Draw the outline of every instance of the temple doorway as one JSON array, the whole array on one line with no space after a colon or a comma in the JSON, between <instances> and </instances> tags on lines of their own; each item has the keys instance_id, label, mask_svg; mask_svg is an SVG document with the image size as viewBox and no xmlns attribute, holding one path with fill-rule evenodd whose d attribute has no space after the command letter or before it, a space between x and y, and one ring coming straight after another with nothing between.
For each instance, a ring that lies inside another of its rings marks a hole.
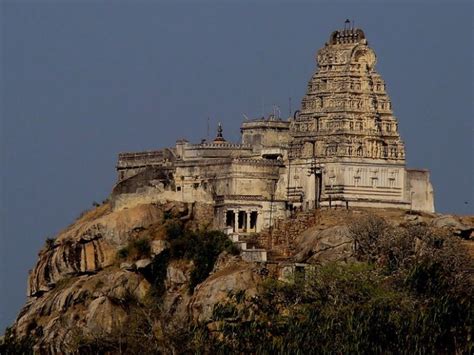
<instances>
[{"instance_id":1,"label":"temple doorway","mask_svg":"<svg viewBox=\"0 0 474 355\"><path fill-rule=\"evenodd\" d=\"M227 210L226 213L226 227L231 227L234 232L236 231L235 228L235 214L233 210Z\"/></svg>"}]
</instances>

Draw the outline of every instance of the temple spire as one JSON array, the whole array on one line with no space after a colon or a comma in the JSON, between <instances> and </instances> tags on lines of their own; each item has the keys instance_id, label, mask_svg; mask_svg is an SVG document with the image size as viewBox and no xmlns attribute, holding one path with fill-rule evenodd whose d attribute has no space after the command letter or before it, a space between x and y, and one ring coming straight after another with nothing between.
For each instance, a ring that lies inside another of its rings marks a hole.
<instances>
[{"instance_id":1,"label":"temple spire","mask_svg":"<svg viewBox=\"0 0 474 355\"><path fill-rule=\"evenodd\" d=\"M346 30L350 29L350 20L348 19L346 19L344 23L344 30Z\"/></svg>"},{"instance_id":2,"label":"temple spire","mask_svg":"<svg viewBox=\"0 0 474 355\"><path fill-rule=\"evenodd\" d=\"M308 84L307 92L303 99L300 112L293 124L291 132L299 143L304 144L311 139L315 140L316 157L327 160L350 159L356 160L373 159L382 159L389 163L403 164L405 159L404 144L400 137L396 118L393 114L390 98L386 91L385 82L375 69L376 57L374 50L369 47L364 32L360 29L350 28L350 20L345 20L344 29L334 31L326 45L317 52L317 69ZM301 152L308 159L312 157L311 148Z\"/></svg>"},{"instance_id":3,"label":"temple spire","mask_svg":"<svg viewBox=\"0 0 474 355\"><path fill-rule=\"evenodd\" d=\"M223 138L223 131L221 123L219 121L217 129L217 133L216 137L213 142L216 143L223 143L227 141Z\"/></svg>"}]
</instances>

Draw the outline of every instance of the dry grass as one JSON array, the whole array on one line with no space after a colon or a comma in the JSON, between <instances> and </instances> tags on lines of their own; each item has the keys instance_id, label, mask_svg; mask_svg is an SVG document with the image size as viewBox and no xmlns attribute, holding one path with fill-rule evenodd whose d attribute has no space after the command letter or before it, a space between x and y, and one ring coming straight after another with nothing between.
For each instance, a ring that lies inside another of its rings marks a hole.
<instances>
[{"instance_id":1,"label":"dry grass","mask_svg":"<svg viewBox=\"0 0 474 355\"><path fill-rule=\"evenodd\" d=\"M152 225L148 227L147 232L148 235L151 240L166 240L166 227L165 223L161 222Z\"/></svg>"},{"instance_id":2,"label":"dry grass","mask_svg":"<svg viewBox=\"0 0 474 355\"><path fill-rule=\"evenodd\" d=\"M106 203L102 205L101 205L90 210L88 210L84 212L77 218L76 223L85 223L99 218L111 212L111 207L110 203Z\"/></svg>"},{"instance_id":3,"label":"dry grass","mask_svg":"<svg viewBox=\"0 0 474 355\"><path fill-rule=\"evenodd\" d=\"M92 209L83 211L76 219L75 221L65 228L58 233L58 238L60 238L67 233L81 225L99 218L106 215L112 211L112 208L109 202L104 204L93 208Z\"/></svg>"},{"instance_id":4,"label":"dry grass","mask_svg":"<svg viewBox=\"0 0 474 355\"><path fill-rule=\"evenodd\" d=\"M469 256L474 259L474 241L470 240L465 240L461 241L461 243L466 249Z\"/></svg>"}]
</instances>

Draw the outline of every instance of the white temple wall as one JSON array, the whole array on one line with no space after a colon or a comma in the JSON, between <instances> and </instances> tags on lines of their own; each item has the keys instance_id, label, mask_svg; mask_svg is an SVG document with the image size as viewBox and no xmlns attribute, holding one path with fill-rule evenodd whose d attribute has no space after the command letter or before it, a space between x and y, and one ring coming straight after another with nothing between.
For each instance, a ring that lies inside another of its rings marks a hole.
<instances>
[{"instance_id":1,"label":"white temple wall","mask_svg":"<svg viewBox=\"0 0 474 355\"><path fill-rule=\"evenodd\" d=\"M324 162L322 170L322 186L321 197L323 206L327 205L330 198L336 205L340 201L358 201L357 205L351 202L350 206L371 207L384 207L394 203L393 207L409 208L409 201L406 197L405 169L402 165L379 162L368 164L364 162ZM316 185L315 174L308 174L311 166L310 162L300 161L298 163L292 162L290 177L290 187L303 189L303 209L313 208L315 203Z\"/></svg>"},{"instance_id":2,"label":"white temple wall","mask_svg":"<svg viewBox=\"0 0 474 355\"><path fill-rule=\"evenodd\" d=\"M323 199L331 197L332 200L354 201L359 201L359 205L366 200L366 206L371 207L380 206L380 203L390 202L406 204L404 189L405 189L405 171L403 166L379 163L370 165L353 163L326 163L323 176Z\"/></svg>"},{"instance_id":3,"label":"white temple wall","mask_svg":"<svg viewBox=\"0 0 474 355\"><path fill-rule=\"evenodd\" d=\"M295 206L300 206L301 201L302 207L307 208L308 205L314 204L314 193L310 195L311 191L308 191L310 185L314 187L314 179L312 184L309 180L308 171L310 164L304 160L297 161L293 160L288 166L287 164L288 170L286 171L287 177L286 184L287 184L286 188L289 188L292 194L289 197L292 202Z\"/></svg>"},{"instance_id":4,"label":"white temple wall","mask_svg":"<svg viewBox=\"0 0 474 355\"><path fill-rule=\"evenodd\" d=\"M324 168L323 181L326 187L338 186L340 185L355 188L370 188L376 190L381 189L397 191L403 191L405 185L404 182L405 178L404 169L402 165L385 164L381 163L363 164L355 162L351 163L326 163Z\"/></svg>"},{"instance_id":5,"label":"white temple wall","mask_svg":"<svg viewBox=\"0 0 474 355\"><path fill-rule=\"evenodd\" d=\"M410 202L410 208L414 210L426 212L430 212L431 213L435 211L434 204L434 194L432 184L431 186L429 171L423 170L406 169L406 180L407 184L406 191L406 197Z\"/></svg>"}]
</instances>

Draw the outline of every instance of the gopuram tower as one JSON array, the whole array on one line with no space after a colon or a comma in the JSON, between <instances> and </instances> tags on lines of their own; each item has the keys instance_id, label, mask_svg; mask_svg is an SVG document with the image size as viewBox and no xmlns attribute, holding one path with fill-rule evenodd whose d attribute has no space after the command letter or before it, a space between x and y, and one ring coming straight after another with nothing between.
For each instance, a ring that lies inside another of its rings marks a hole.
<instances>
[{"instance_id":1,"label":"gopuram tower","mask_svg":"<svg viewBox=\"0 0 474 355\"><path fill-rule=\"evenodd\" d=\"M375 69L376 55L369 45L362 29L350 28L346 20L346 28L332 33L327 44L317 52L317 68L309 83L300 110L296 112L290 126L291 143L289 153L288 199L294 206L309 209L320 206L338 206L391 207L412 208L417 196L424 205L415 207L422 210L434 210L432 191L427 170L405 170L405 154L404 145L398 132L398 123L392 112L391 102L384 81Z\"/></svg>"}]
</instances>

